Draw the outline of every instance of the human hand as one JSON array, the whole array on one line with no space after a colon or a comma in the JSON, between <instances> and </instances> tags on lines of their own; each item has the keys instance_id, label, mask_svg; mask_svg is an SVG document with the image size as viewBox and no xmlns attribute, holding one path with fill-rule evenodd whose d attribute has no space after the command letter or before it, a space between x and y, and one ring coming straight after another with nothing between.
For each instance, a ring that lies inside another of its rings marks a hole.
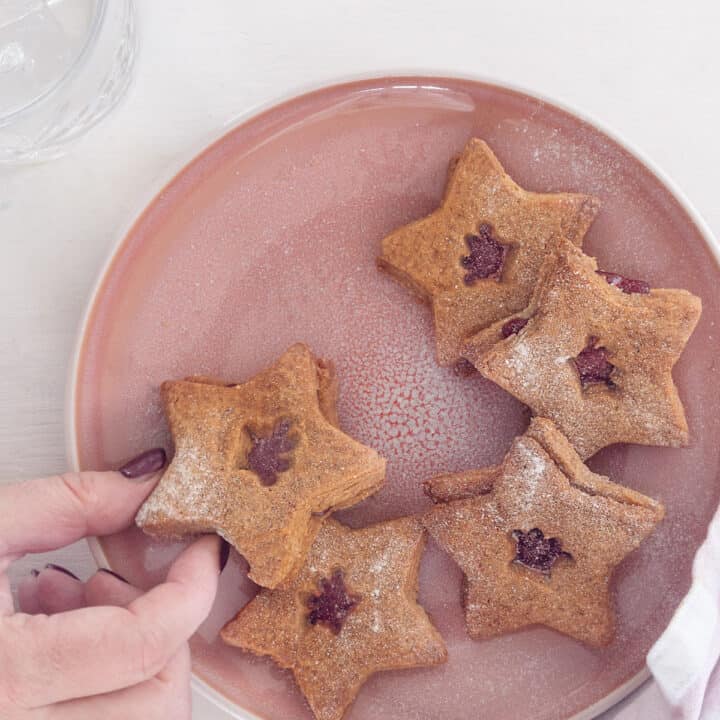
<instances>
[{"instance_id":1,"label":"human hand","mask_svg":"<svg viewBox=\"0 0 720 720\"><path fill-rule=\"evenodd\" d=\"M221 562L221 541L215 536L203 537L184 551L170 568L165 582L144 593L108 571L97 571L85 584L56 566L49 566L19 586L20 613L15 613L6 571L10 564L27 553L54 550L86 536L111 534L130 526L139 507L155 486L164 460L163 450L151 451L118 472L73 473L0 487L0 720L129 720L187 720L190 716L190 659L187 641L207 616L215 597Z\"/></svg>"}]
</instances>

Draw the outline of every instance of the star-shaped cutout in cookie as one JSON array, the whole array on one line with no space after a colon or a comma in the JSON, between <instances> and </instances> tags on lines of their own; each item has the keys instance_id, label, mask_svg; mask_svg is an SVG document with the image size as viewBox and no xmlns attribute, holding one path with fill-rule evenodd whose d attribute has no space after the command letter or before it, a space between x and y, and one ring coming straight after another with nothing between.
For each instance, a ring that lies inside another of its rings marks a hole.
<instances>
[{"instance_id":1,"label":"star-shaped cutout in cookie","mask_svg":"<svg viewBox=\"0 0 720 720\"><path fill-rule=\"evenodd\" d=\"M355 530L348 528L333 520L325 521L302 568L289 585L281 589L260 591L221 632L224 642L261 655L268 655L282 667L291 669L317 720L339 720L355 698L364 682L375 672L439 664L446 660L447 652L442 638L416 600L419 565L425 542L425 533L418 519L406 517Z\"/></svg>"},{"instance_id":2,"label":"star-shaped cutout in cookie","mask_svg":"<svg viewBox=\"0 0 720 720\"><path fill-rule=\"evenodd\" d=\"M468 633L474 638L487 638L540 623L595 647L608 644L614 636L614 613L610 582L614 568L647 537L665 514L661 505L649 498L614 483L589 471L564 437L549 420L535 418L524 436L516 438L501 465L496 468L492 491L480 486L475 497L438 504L423 519L432 536L456 560L465 574L464 603ZM447 475L436 494L432 481L427 482L432 497L452 496L453 486ZM467 491L467 473L457 473L457 486Z\"/></svg>"},{"instance_id":3,"label":"star-shaped cutout in cookie","mask_svg":"<svg viewBox=\"0 0 720 720\"><path fill-rule=\"evenodd\" d=\"M534 193L520 188L506 173L486 143L478 139L471 139L460 156L451 166L449 181L440 208L428 216L396 230L383 240L378 265L433 306L437 360L442 365L455 364L460 358L462 345L467 338L487 326L524 308L529 300L545 257L554 251L560 239L567 239L579 245L599 209L598 201L587 195L563 193Z\"/></svg>"},{"instance_id":4,"label":"star-shaped cutout in cookie","mask_svg":"<svg viewBox=\"0 0 720 720\"><path fill-rule=\"evenodd\" d=\"M347 436L337 426L336 409L337 384L332 364L316 359L304 344L293 345L273 366L244 383L230 386L201 377L162 384L163 403L175 445L175 455L159 483L136 517L137 524L151 535L170 537L216 530L248 560L251 579L265 587L277 587L302 561L325 515L337 509L349 507L379 489L384 479L385 461L376 452Z\"/></svg>"},{"instance_id":5,"label":"star-shaped cutout in cookie","mask_svg":"<svg viewBox=\"0 0 720 720\"><path fill-rule=\"evenodd\" d=\"M584 459L606 446L620 442L665 446L682 446L688 443L688 428L683 408L671 373L701 314L701 300L685 290L649 289L645 283L598 271L596 261L565 241L557 255L549 259L529 306L517 317L501 320L469 340L462 352L486 376L529 406L535 415L552 419ZM528 320L504 338L503 327L519 320Z\"/></svg>"}]
</instances>

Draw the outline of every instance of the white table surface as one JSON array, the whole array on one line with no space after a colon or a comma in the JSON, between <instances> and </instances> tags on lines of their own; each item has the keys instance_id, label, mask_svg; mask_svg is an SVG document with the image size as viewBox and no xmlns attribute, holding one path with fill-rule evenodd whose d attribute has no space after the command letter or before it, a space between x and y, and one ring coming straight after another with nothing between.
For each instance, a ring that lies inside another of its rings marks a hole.
<instances>
[{"instance_id":1,"label":"white table surface","mask_svg":"<svg viewBox=\"0 0 720 720\"><path fill-rule=\"evenodd\" d=\"M356 73L433 69L473 74L518 85L564 102L599 120L649 156L676 181L717 235L720 231L720 144L717 133L720 104L719 4L714 0L609 0L589 2L582 0L467 0L362 0L261 0L137 0L140 48L131 91L114 113L72 148L68 156L47 164L0 170L0 239L5 258L0 268L0 483L50 473L65 468L63 412L66 374L81 314L98 272L119 234L155 186L195 150L253 107L296 89ZM51 558L84 577L91 573L92 561L83 543L56 552ZM47 559L33 555L16 564L10 573L14 581ZM220 718L203 699L195 705L195 718Z\"/></svg>"}]
</instances>

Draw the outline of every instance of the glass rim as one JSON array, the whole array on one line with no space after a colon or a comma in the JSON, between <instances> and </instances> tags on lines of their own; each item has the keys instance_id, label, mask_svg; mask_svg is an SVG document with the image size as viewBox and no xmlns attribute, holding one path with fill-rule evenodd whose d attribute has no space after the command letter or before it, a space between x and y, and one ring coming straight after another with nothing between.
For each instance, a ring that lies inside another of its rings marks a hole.
<instances>
[{"instance_id":1,"label":"glass rim","mask_svg":"<svg viewBox=\"0 0 720 720\"><path fill-rule=\"evenodd\" d=\"M62 75L50 86L40 94L25 105L6 114L0 114L0 126L4 125L29 111L46 100L60 88L65 85L70 78L77 73L97 40L106 12L109 0L96 0L94 14L83 45L78 55Z\"/></svg>"}]
</instances>

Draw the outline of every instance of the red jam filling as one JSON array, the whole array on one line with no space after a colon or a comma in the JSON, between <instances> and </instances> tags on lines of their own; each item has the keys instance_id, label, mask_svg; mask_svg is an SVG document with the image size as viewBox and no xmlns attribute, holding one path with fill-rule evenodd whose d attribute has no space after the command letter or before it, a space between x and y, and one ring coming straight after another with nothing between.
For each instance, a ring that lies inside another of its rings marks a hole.
<instances>
[{"instance_id":1,"label":"red jam filling","mask_svg":"<svg viewBox=\"0 0 720 720\"><path fill-rule=\"evenodd\" d=\"M645 281L628 278L616 273L597 270L596 273L604 277L608 284L618 288L627 294L648 294L650 291L650 285Z\"/></svg>"},{"instance_id":2,"label":"red jam filling","mask_svg":"<svg viewBox=\"0 0 720 720\"><path fill-rule=\"evenodd\" d=\"M345 585L342 570L336 569L330 578L322 578L318 585L319 593L310 597L307 601L307 606L310 611L307 617L308 621L311 625L324 624L332 630L335 635L339 634L347 617L361 600L360 596L350 594Z\"/></svg>"},{"instance_id":3,"label":"red jam filling","mask_svg":"<svg viewBox=\"0 0 720 720\"><path fill-rule=\"evenodd\" d=\"M500 243L493 236L490 224L484 223L479 226L478 235L468 235L464 238L471 254L461 257L461 264L467 271L464 277L465 284L471 285L477 280L491 278L499 279L509 247Z\"/></svg>"},{"instance_id":4,"label":"red jam filling","mask_svg":"<svg viewBox=\"0 0 720 720\"><path fill-rule=\"evenodd\" d=\"M516 556L514 561L530 569L549 575L553 566L558 559L563 558L572 559L572 554L562 550L562 542L557 538L545 538L543 532L537 528L533 528L526 533L520 530L512 531L512 537L516 542Z\"/></svg>"},{"instance_id":5,"label":"red jam filling","mask_svg":"<svg viewBox=\"0 0 720 720\"><path fill-rule=\"evenodd\" d=\"M513 318L502 326L501 331L502 338L507 338L510 336L519 333L526 325L529 319L521 318Z\"/></svg>"},{"instance_id":6,"label":"red jam filling","mask_svg":"<svg viewBox=\"0 0 720 720\"><path fill-rule=\"evenodd\" d=\"M608 361L608 354L605 347L595 347L598 341L597 337L589 337L587 346L574 358L574 363L578 371L582 387L584 388L591 384L600 383L605 383L609 388L614 386L611 375L616 367Z\"/></svg>"},{"instance_id":7,"label":"red jam filling","mask_svg":"<svg viewBox=\"0 0 720 720\"><path fill-rule=\"evenodd\" d=\"M248 432L252 445L247 457L247 465L250 470L257 474L264 485L269 486L277 482L279 473L287 471L291 465L291 460L287 456L297 444L296 438L288 435L292 422L288 419L280 419L276 423L271 433L265 436L258 435L248 428Z\"/></svg>"}]
</instances>

